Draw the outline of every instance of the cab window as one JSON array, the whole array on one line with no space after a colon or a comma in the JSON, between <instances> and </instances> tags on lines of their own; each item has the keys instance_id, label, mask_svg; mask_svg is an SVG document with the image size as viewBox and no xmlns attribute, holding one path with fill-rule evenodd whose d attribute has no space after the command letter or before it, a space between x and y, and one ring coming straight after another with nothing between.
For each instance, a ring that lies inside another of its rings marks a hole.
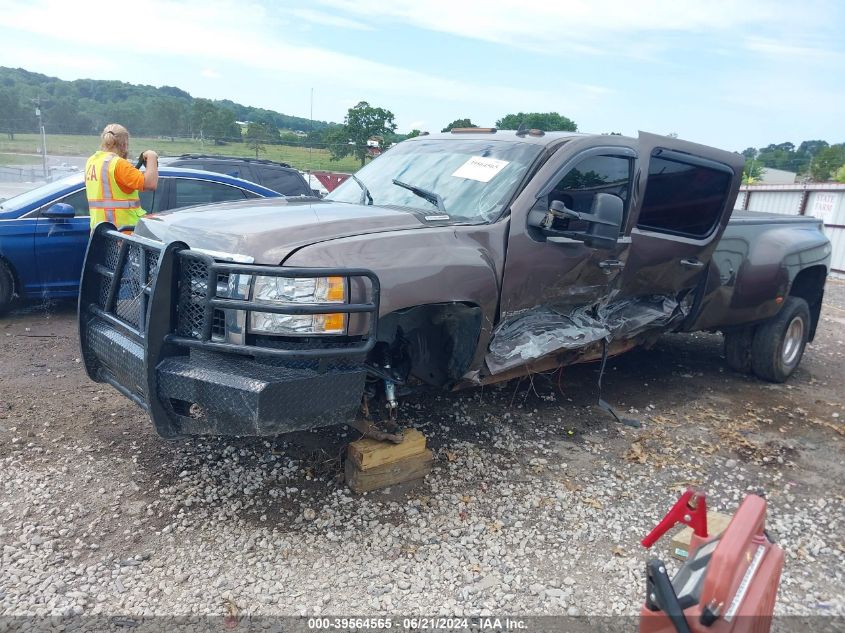
<instances>
[{"instance_id":1,"label":"cab window","mask_svg":"<svg viewBox=\"0 0 845 633\"><path fill-rule=\"evenodd\" d=\"M260 177L260 184L286 196L312 195L311 189L307 186L303 178L298 172L275 169L265 169L259 168Z\"/></svg>"},{"instance_id":2,"label":"cab window","mask_svg":"<svg viewBox=\"0 0 845 633\"><path fill-rule=\"evenodd\" d=\"M673 160L652 156L642 208L637 223L638 228L698 239L706 238L713 230L722 216L733 175L729 168L717 166L711 167L681 160Z\"/></svg>"},{"instance_id":3,"label":"cab window","mask_svg":"<svg viewBox=\"0 0 845 633\"><path fill-rule=\"evenodd\" d=\"M608 155L594 155L582 159L561 178L547 196L539 201L546 210L556 200L563 202L568 209L587 214L591 212L594 199L597 193L609 193L619 197L624 201L625 217L627 217L631 188L633 160L627 157ZM585 223L557 219L554 227L559 230L582 230L586 228ZM624 218L622 224L624 230L625 223Z\"/></svg>"},{"instance_id":4,"label":"cab window","mask_svg":"<svg viewBox=\"0 0 845 633\"><path fill-rule=\"evenodd\" d=\"M219 202L243 200L247 198L244 191L236 187L220 183L191 179L175 178L174 183L175 188L174 201L174 208Z\"/></svg>"}]
</instances>

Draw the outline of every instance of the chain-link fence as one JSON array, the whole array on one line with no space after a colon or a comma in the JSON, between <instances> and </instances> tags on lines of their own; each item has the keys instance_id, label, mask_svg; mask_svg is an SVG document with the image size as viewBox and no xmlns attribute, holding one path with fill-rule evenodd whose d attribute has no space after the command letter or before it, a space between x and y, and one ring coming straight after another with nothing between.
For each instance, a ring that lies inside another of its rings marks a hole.
<instances>
[{"instance_id":1,"label":"chain-link fence","mask_svg":"<svg viewBox=\"0 0 845 633\"><path fill-rule=\"evenodd\" d=\"M379 155L383 149L378 141L371 141L360 147L349 144L335 144L315 142L304 137L294 140L272 140L255 143L243 138L206 138L182 136L166 136L148 137L132 136L130 140L130 153L132 158L145 149L153 149L162 156L178 156L184 154L203 154L258 158L287 163L295 168L305 171L323 171L352 172L361 167L361 154L368 160ZM47 153L51 156L88 156L98 148L100 140L98 136L52 134L47 133ZM14 139L0 138L0 153L33 153L33 148L40 144L40 138L34 134L15 134Z\"/></svg>"}]
</instances>

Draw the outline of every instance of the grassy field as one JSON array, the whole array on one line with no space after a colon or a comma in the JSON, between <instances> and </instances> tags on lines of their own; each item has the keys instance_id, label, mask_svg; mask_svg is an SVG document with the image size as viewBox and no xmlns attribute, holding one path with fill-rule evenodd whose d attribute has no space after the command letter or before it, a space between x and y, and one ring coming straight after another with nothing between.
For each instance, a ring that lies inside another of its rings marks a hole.
<instances>
[{"instance_id":1,"label":"grassy field","mask_svg":"<svg viewBox=\"0 0 845 633\"><path fill-rule=\"evenodd\" d=\"M130 154L133 158L144 149L153 149L164 157L189 153L222 154L234 156L254 157L255 153L244 143L229 143L225 145L216 145L212 142L193 141L189 139L179 139L132 137L130 141ZM278 145L266 145L266 151L259 153L259 158L285 162L301 170L321 170L347 172L352 172L358 169L360 164L357 160L347 157L338 161L331 161L328 150ZM47 150L50 155L88 156L98 148L100 137L92 136L66 135L48 135L47 140ZM35 134L16 134L14 142L5 137L0 140L0 153L37 153L40 147L40 136ZM15 157L0 159L0 164L25 164L23 156L19 162ZM40 158L34 157L34 162L39 162Z\"/></svg>"}]
</instances>

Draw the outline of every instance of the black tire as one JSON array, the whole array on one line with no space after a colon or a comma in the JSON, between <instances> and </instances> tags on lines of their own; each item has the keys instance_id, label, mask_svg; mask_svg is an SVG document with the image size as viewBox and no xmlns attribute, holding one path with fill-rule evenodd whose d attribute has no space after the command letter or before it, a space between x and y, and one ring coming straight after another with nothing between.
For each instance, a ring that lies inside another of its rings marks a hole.
<instances>
[{"instance_id":1,"label":"black tire","mask_svg":"<svg viewBox=\"0 0 845 633\"><path fill-rule=\"evenodd\" d=\"M6 264L0 260L0 315L5 314L10 308L14 295L14 281L11 272Z\"/></svg>"},{"instance_id":2,"label":"black tire","mask_svg":"<svg viewBox=\"0 0 845 633\"><path fill-rule=\"evenodd\" d=\"M724 351L727 365L734 371L747 374L752 371L752 344L755 331L754 327L745 327L740 329L729 331L724 334Z\"/></svg>"},{"instance_id":3,"label":"black tire","mask_svg":"<svg viewBox=\"0 0 845 633\"><path fill-rule=\"evenodd\" d=\"M757 327L753 338L751 359L754 374L766 381L782 383L788 378L799 364L805 348L811 325L809 306L805 300L797 297L787 297L779 313Z\"/></svg>"}]
</instances>

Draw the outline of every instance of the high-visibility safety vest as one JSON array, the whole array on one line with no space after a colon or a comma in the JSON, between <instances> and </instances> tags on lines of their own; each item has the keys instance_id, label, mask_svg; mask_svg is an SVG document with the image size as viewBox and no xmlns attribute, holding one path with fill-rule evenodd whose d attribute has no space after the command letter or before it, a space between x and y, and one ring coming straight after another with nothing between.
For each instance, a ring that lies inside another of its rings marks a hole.
<instances>
[{"instance_id":1,"label":"high-visibility safety vest","mask_svg":"<svg viewBox=\"0 0 845 633\"><path fill-rule=\"evenodd\" d=\"M115 179L115 168L119 158L111 152L98 151L87 160L85 171L85 181L90 213L90 222L92 230L98 223L106 221L114 224L117 229L123 226L134 226L138 219L146 213L141 207L139 194L137 190L127 194L120 187Z\"/></svg>"}]
</instances>

